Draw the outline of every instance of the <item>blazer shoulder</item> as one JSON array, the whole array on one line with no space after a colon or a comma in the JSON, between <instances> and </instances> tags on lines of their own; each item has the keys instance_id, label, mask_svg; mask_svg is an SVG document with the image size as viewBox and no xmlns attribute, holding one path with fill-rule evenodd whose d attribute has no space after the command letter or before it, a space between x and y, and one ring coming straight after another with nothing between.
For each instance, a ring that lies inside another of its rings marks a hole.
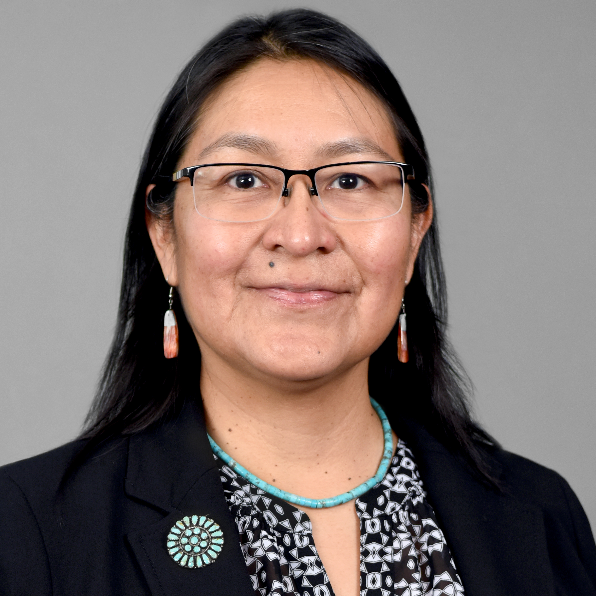
<instances>
[{"instance_id":1,"label":"blazer shoulder","mask_svg":"<svg viewBox=\"0 0 596 596\"><path fill-rule=\"evenodd\" d=\"M501 478L504 491L519 499L539 506L543 509L568 508L568 495L573 493L567 482L558 472L519 455L499 449L491 454L498 462L502 471Z\"/></svg>"},{"instance_id":2,"label":"blazer shoulder","mask_svg":"<svg viewBox=\"0 0 596 596\"><path fill-rule=\"evenodd\" d=\"M0 516L0 592L7 595L42 594L52 594L52 576L48 551L47 533L43 531L46 524L47 513L50 509L62 477L74 455L83 445L79 442L75 442L34 457L0 467L0 508L2 512Z\"/></svg>"},{"instance_id":3,"label":"blazer shoulder","mask_svg":"<svg viewBox=\"0 0 596 596\"><path fill-rule=\"evenodd\" d=\"M0 467L0 581L0 594L10 596L22 596L26 594L52 594L56 585L62 586L68 573L73 581L80 576L70 570L66 571L60 563L67 556L73 556L68 546L92 525L94 529L94 538L107 535L105 525L114 521L104 519L104 512L123 499L123 482L126 472L128 440L119 436L92 450L89 441L77 440L37 456Z\"/></svg>"},{"instance_id":4,"label":"blazer shoulder","mask_svg":"<svg viewBox=\"0 0 596 596\"><path fill-rule=\"evenodd\" d=\"M596 545L590 523L578 498L566 480L557 472L521 456L505 451L500 450L494 455L502 466L502 476L504 492L525 503L539 507L542 511L545 525L551 537L556 535L558 542L563 543L564 535L578 552L596 588Z\"/></svg>"},{"instance_id":5,"label":"blazer shoulder","mask_svg":"<svg viewBox=\"0 0 596 596\"><path fill-rule=\"evenodd\" d=\"M4 465L0 467L0 476L12 478L18 483L19 481L35 480L36 485L41 478L46 479L60 470L65 470L69 463L75 455L85 444L85 440L77 440L35 456Z\"/></svg>"},{"instance_id":6,"label":"blazer shoulder","mask_svg":"<svg viewBox=\"0 0 596 596\"><path fill-rule=\"evenodd\" d=\"M66 475L72 471L75 479L94 476L97 480L101 480L102 475L108 476L114 473L114 467L121 467L116 464L125 461L127 440L123 438L114 438L99 447L92 449L85 455L85 448L89 445L87 440L76 440L44 453L0 467L0 502L2 501L5 487L13 485L17 486L27 498L32 505L37 502L51 500L57 494Z\"/></svg>"},{"instance_id":7,"label":"blazer shoulder","mask_svg":"<svg viewBox=\"0 0 596 596\"><path fill-rule=\"evenodd\" d=\"M558 561L569 560L569 553L574 552L581 563L573 572L574 577L584 576L585 585L591 585L596 592L596 545L589 521L577 497L566 480L557 472L520 456L502 450L498 456L503 466L503 478L505 482L505 490L510 490L515 497L523 501L539 506L542 510L544 522L550 544L550 550L555 554Z\"/></svg>"},{"instance_id":8,"label":"blazer shoulder","mask_svg":"<svg viewBox=\"0 0 596 596\"><path fill-rule=\"evenodd\" d=\"M4 487L7 482L15 484L26 494L32 497L39 493L51 494L56 492L64 475L78 453L82 450L87 442L83 440L76 440L47 452L0 467L0 487ZM4 491L0 490L0 498Z\"/></svg>"}]
</instances>

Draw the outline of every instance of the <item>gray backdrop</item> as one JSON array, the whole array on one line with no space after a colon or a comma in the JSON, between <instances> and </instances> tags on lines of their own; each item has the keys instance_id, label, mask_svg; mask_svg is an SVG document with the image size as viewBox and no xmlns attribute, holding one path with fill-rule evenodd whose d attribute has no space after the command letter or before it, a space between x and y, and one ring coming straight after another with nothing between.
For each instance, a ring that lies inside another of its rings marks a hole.
<instances>
[{"instance_id":1,"label":"gray backdrop","mask_svg":"<svg viewBox=\"0 0 596 596\"><path fill-rule=\"evenodd\" d=\"M594 194L596 101L595 1L532 0L489 2L429 0L375 0L366 3L319 0L300 3L338 16L370 41L393 68L416 112L434 161L439 215L450 295L452 338L475 383L478 419L508 448L561 472L570 482L596 526L595 403L596 363ZM140 157L158 106L177 72L205 39L238 14L294 6L298 3L268 0L81 1L3 0L0 10L0 249L0 383L0 464L42 452L74 437L80 428L114 329L125 219Z\"/></svg>"}]
</instances>

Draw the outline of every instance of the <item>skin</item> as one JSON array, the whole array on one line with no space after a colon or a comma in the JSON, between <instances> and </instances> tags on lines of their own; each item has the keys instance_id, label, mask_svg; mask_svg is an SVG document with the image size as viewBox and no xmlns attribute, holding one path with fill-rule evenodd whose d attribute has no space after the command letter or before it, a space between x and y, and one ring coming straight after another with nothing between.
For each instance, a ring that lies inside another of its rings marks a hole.
<instances>
[{"instance_id":1,"label":"skin","mask_svg":"<svg viewBox=\"0 0 596 596\"><path fill-rule=\"evenodd\" d=\"M177 291L201 349L202 361L200 385L209 433L228 453L254 474L287 491L311 498L331 497L351 489L375 474L383 451L382 427L368 400L368 359L389 333L397 319L406 282L410 279L420 243L430 224L433 208L413 217L407 188L402 210L395 216L372 222L343 222L329 218L308 191L308 177L295 175L290 181L290 196L268 220L251 223L226 223L206 219L196 212L188 179L178 185L172 223L164 222L147 215L148 229L163 271ZM404 161L390 119L382 102L353 80L313 61L262 59L225 82L203 107L194 132L177 168L213 162L241 162L270 164L295 169L305 169L340 161L385 160ZM305 509L312 521L314 541L336 594L343 596L359 594L359 525L353 502L325 510Z\"/></svg>"}]
</instances>

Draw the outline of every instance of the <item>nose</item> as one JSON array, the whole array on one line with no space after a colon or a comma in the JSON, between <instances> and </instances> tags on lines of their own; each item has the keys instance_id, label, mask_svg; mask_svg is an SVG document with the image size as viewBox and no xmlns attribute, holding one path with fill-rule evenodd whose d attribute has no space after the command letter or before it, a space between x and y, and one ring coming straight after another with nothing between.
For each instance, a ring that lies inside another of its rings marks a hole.
<instances>
[{"instance_id":1,"label":"nose","mask_svg":"<svg viewBox=\"0 0 596 596\"><path fill-rule=\"evenodd\" d=\"M325 213L321 211L319 199L312 191L312 182L307 175L295 175L291 179L280 201L281 207L271 218L262 242L267 250L284 250L294 256L306 256L312 253L319 252L325 254L334 250L337 242L332 221Z\"/></svg>"}]
</instances>

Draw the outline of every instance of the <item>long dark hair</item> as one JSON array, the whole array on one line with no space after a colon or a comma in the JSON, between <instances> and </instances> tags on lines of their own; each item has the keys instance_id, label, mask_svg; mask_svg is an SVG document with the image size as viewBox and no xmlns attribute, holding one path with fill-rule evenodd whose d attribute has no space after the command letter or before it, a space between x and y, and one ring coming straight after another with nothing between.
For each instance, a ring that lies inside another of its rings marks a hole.
<instances>
[{"instance_id":1,"label":"long dark hair","mask_svg":"<svg viewBox=\"0 0 596 596\"><path fill-rule=\"evenodd\" d=\"M180 357L166 361L162 351L162 317L167 305L168 288L158 263L145 225L145 207L167 222L172 216L175 189L170 177L194 130L197 115L206 99L233 74L264 57L281 60L310 59L328 66L358 82L381 99L390 111L404 160L414 166L416 180L409 185L414 213L426 211L430 201L425 186L433 190L429 161L421 131L398 82L380 56L352 30L332 18L310 10L298 9L273 13L267 17L245 17L234 22L209 41L182 71L162 105L140 169L128 223L117 328L82 438L90 439L89 446L114 436L135 433L177 412L185 399L196 399L201 360L198 344L179 304L175 305L179 323ZM491 483L490 474L484 462L482 445L494 444L491 438L471 420L467 398L471 387L444 335L448 311L436 216L420 247L414 274L406 290L410 363L401 365L396 358L396 328L370 358L369 389L394 421L405 415L421 423L451 449L465 458L480 476ZM146 190L149 184L157 185L146 200Z\"/></svg>"}]
</instances>

